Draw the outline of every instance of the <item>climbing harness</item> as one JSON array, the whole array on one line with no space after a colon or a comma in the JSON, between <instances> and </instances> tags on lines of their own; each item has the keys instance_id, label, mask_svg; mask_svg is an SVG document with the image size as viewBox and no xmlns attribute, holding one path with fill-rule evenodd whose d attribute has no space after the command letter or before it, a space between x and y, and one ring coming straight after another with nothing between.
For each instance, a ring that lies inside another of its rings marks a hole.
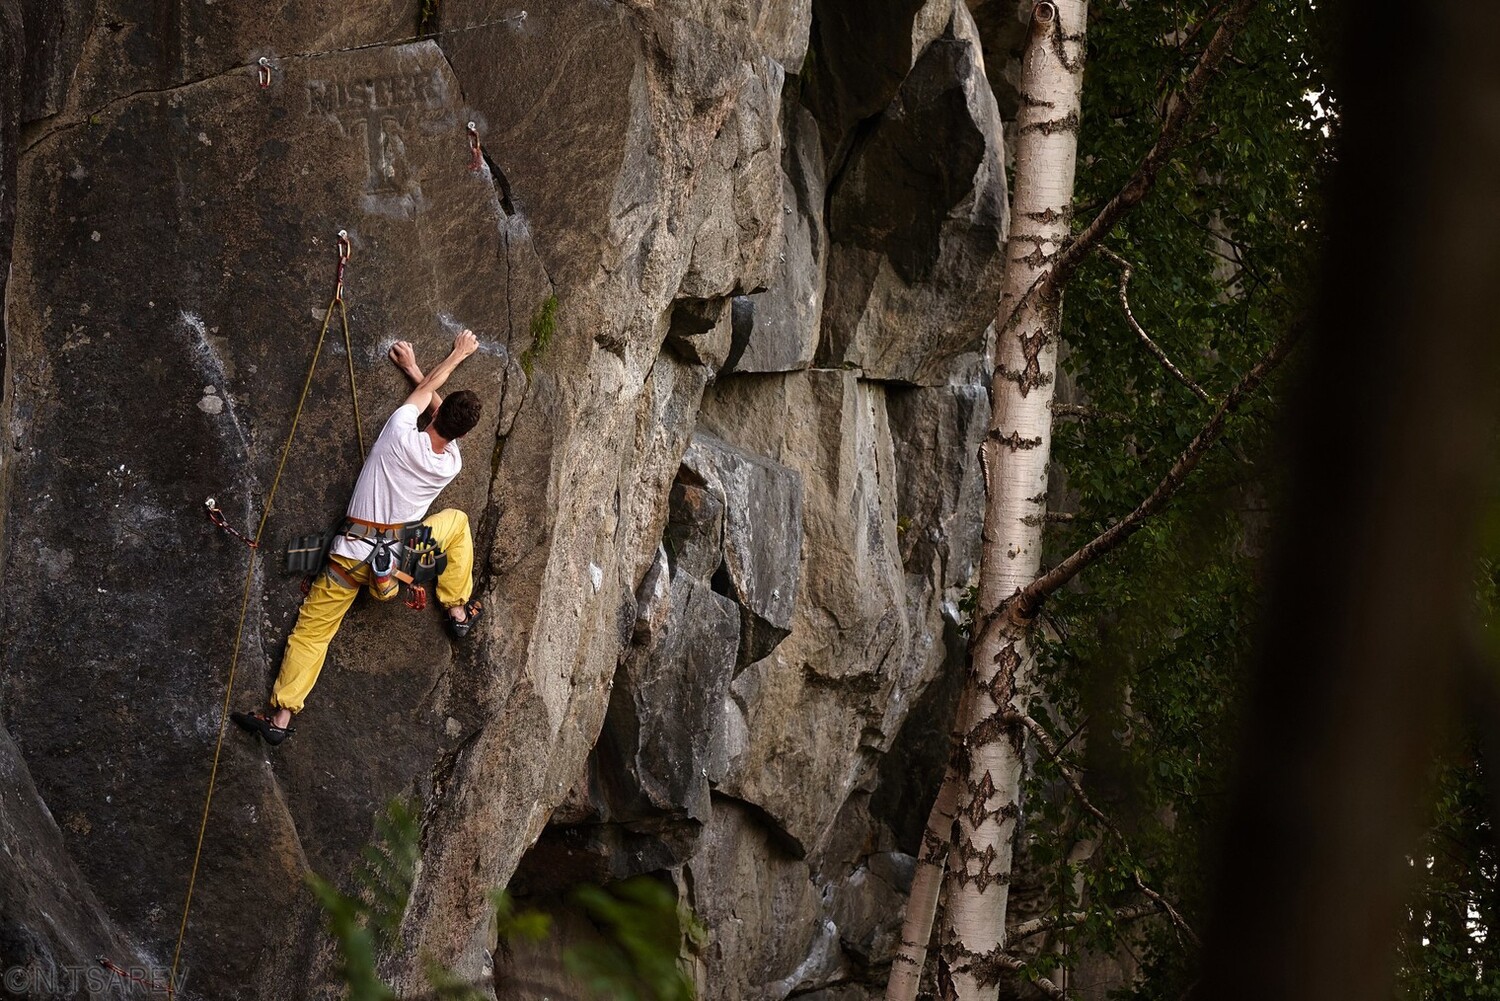
<instances>
[{"instance_id":1,"label":"climbing harness","mask_svg":"<svg viewBox=\"0 0 1500 1001\"><path fill-rule=\"evenodd\" d=\"M346 589L361 586L355 571L368 564L375 579L372 586L378 594L384 592L392 578L409 590L409 596L405 603L416 611L426 608L427 586L435 581L447 565L447 557L433 537L432 529L423 522L384 524L347 517L337 534L348 540L365 543L371 551L354 568L346 568L330 558L326 564L326 573Z\"/></svg>"},{"instance_id":2,"label":"climbing harness","mask_svg":"<svg viewBox=\"0 0 1500 1001\"><path fill-rule=\"evenodd\" d=\"M467 130L471 152L471 163L469 168L471 172L480 172L482 165L482 147L475 122L471 121L467 123Z\"/></svg>"},{"instance_id":3,"label":"climbing harness","mask_svg":"<svg viewBox=\"0 0 1500 1001\"><path fill-rule=\"evenodd\" d=\"M173 957L167 992L170 997L173 993L200 863L203 845L230 709L236 672L255 575L257 554L263 546L263 537L286 464L309 393L319 357L336 307L340 315L349 367L351 396L362 462L366 454L354 381L353 355L346 308L343 298L345 272L351 255L351 247L347 231L340 229L337 239L338 262L334 291L314 348L291 424L255 535L250 540L230 527L211 497L205 505L211 521L247 543L250 553L244 582L239 620L236 628L221 715L180 924Z\"/></svg>"}]
</instances>

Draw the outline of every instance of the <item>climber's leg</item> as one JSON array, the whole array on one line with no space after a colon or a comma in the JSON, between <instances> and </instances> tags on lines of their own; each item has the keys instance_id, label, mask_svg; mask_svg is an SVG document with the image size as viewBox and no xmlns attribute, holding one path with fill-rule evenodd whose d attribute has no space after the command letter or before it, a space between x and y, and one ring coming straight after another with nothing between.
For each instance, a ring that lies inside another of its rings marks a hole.
<instances>
[{"instance_id":1,"label":"climber's leg","mask_svg":"<svg viewBox=\"0 0 1500 1001\"><path fill-rule=\"evenodd\" d=\"M289 637L271 700L272 707L276 709L275 724L284 728L293 713L302 711L307 696L316 682L325 660L328 647L358 592L358 586L348 586L330 571L319 575L301 606L292 632ZM360 582L367 575L368 567L343 557L329 556Z\"/></svg>"},{"instance_id":2,"label":"climber's leg","mask_svg":"<svg viewBox=\"0 0 1500 1001\"><path fill-rule=\"evenodd\" d=\"M424 521L432 530L434 539L447 556L447 565L437 581L437 600L449 610L449 616L460 622L467 617L466 607L473 590L473 541L468 517L463 511L449 508L430 516Z\"/></svg>"}]
</instances>

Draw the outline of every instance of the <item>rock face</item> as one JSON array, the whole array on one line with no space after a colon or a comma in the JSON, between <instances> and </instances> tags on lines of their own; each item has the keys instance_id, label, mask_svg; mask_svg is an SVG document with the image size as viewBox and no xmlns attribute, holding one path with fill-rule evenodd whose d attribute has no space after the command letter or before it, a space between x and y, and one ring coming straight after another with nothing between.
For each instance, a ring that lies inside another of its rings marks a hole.
<instances>
[{"instance_id":1,"label":"rock face","mask_svg":"<svg viewBox=\"0 0 1500 1001\"><path fill-rule=\"evenodd\" d=\"M449 385L482 393L485 418L463 444L464 471L439 502L470 513L485 617L464 646L447 641L436 612L356 601L292 740L272 751L231 730L223 744L183 952L189 998L337 997L337 961L303 877L311 870L345 883L383 803L403 795L422 803L422 866L386 977L415 994L425 953L476 979L490 970L489 888L556 896L570 881L662 873L710 927L698 971L707 997L863 996L890 958L923 783L889 777L888 755L925 762L903 725L961 651L954 624L978 545L975 446L986 398L976 387L1004 233L1003 142L975 27L964 4L891 6L875 16L853 0L537 0L524 11L487 0L450 0L418 41L415 4L357 8L295 0L275 20L234 4L142 5L131 0L1 0L0 117L0 289L4 296L4 383L0 390L0 571L9 596L0 615L0 837L14 871L0 879L0 966L171 963L232 664L234 709L267 694L299 602L297 580L277 573L277 548L338 516L360 464L350 376L367 444L408 388L384 357L393 340L410 339L430 367L466 325L482 344ZM332 304L340 229L353 247L344 283L351 348ZM242 533L267 520L258 554L203 517L210 495ZM283 468L282 453L325 320L328 329Z\"/></svg>"},{"instance_id":2,"label":"rock face","mask_svg":"<svg viewBox=\"0 0 1500 1001\"><path fill-rule=\"evenodd\" d=\"M826 195L823 161L816 122L805 108L790 102L784 109L783 204L782 238L767 291L735 298L733 308L733 339L725 368L726 372L776 372L806 368L814 358L821 322L826 280L827 235L824 214Z\"/></svg>"},{"instance_id":3,"label":"rock face","mask_svg":"<svg viewBox=\"0 0 1500 1001\"><path fill-rule=\"evenodd\" d=\"M974 294L997 286L1002 265L1001 240L1007 208L1000 116L985 76L979 37L964 5L956 4L947 31L925 47L883 114L865 129L849 155L830 197L829 228L832 243L819 363L833 367L855 364L870 377L929 385L982 378L986 326L994 311L994 296Z\"/></svg>"},{"instance_id":4,"label":"rock face","mask_svg":"<svg viewBox=\"0 0 1500 1001\"><path fill-rule=\"evenodd\" d=\"M5 970L4 991L9 996L76 995L98 955L112 955L120 966L141 971L146 961L113 923L65 849L61 830L35 789L27 769L9 736L0 732L0 840L7 850L0 860L0 876L6 891L0 911L0 969ZM63 823L75 833L88 833L88 820L80 814L65 816Z\"/></svg>"}]
</instances>

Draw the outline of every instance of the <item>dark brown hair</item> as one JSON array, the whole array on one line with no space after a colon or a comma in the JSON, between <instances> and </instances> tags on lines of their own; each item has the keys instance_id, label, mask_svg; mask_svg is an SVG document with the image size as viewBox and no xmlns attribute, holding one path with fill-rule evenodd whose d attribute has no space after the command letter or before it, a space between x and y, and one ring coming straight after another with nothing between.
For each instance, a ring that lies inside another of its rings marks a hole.
<instances>
[{"instance_id":1,"label":"dark brown hair","mask_svg":"<svg viewBox=\"0 0 1500 1001\"><path fill-rule=\"evenodd\" d=\"M445 439L451 440L459 438L468 433L478 423L483 407L477 394L468 390L460 390L444 398L432 420L432 426L436 433Z\"/></svg>"}]
</instances>

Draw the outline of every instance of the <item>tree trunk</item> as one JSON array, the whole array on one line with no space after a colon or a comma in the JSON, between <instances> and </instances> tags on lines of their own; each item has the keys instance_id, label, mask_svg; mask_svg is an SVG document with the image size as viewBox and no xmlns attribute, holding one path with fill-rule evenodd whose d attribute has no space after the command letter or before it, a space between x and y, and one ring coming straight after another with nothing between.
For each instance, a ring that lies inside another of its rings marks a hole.
<instances>
[{"instance_id":1,"label":"tree trunk","mask_svg":"<svg viewBox=\"0 0 1500 1001\"><path fill-rule=\"evenodd\" d=\"M1234 801L1223 823L1216 900L1194 998L1209 1001L1374 1001L1392 998L1396 939L1416 871L1411 862L1429 817L1432 757L1443 730L1480 701L1463 692L1464 676L1494 684L1475 647L1475 561L1493 504L1500 405L1500 341L1495 332L1495 289L1500 286L1500 136L1495 109L1500 106L1500 4L1439 0L1412 16L1391 16L1368 5L1345 5L1346 43L1338 86L1337 170L1328 182L1330 213L1321 298L1302 387L1289 406L1281 455L1291 487L1274 554L1264 570L1266 597L1255 684L1245 716ZM1400 180L1392 183L1390 123L1403 122Z\"/></svg>"},{"instance_id":2,"label":"tree trunk","mask_svg":"<svg viewBox=\"0 0 1500 1001\"><path fill-rule=\"evenodd\" d=\"M1087 0L1056 0L1035 6L1023 69L1009 257L999 315L998 362L992 381L992 422L981 452L987 494L978 613L971 642L971 672L956 717L950 760L926 830L887 1001L914 1001L938 900L937 884L945 878L946 914L938 985L945 998L994 998L999 973L1017 968L1017 960L1003 953L1006 906L1019 799L1031 656L1027 644L1032 621L1045 598L1128 538L1172 497L1224 432L1227 419L1289 353L1302 326L1298 322L1231 390L1153 492L1134 510L1046 573L1038 575L1050 445L1050 420L1062 291L1082 260L1153 187L1157 175L1179 147L1211 81L1259 0L1238 0L1223 16L1180 91L1169 102L1160 134L1128 181L1075 238L1069 239ZM1194 942L1197 938L1171 905L1137 878L1138 887ZM1055 997L1063 991L1039 977L1034 985ZM1122 284L1122 307L1130 313Z\"/></svg>"},{"instance_id":3,"label":"tree trunk","mask_svg":"<svg viewBox=\"0 0 1500 1001\"><path fill-rule=\"evenodd\" d=\"M960 782L954 756L962 746L962 734L957 727L966 714L964 698L956 710L954 731L950 737L950 755L943 781L926 823L904 917L900 946L893 961L886 994L887 1001L914 1001L918 992L953 837L952 831L958 804Z\"/></svg>"},{"instance_id":4,"label":"tree trunk","mask_svg":"<svg viewBox=\"0 0 1500 1001\"><path fill-rule=\"evenodd\" d=\"M987 496L981 556L979 601L971 648L972 664L959 727L964 736L954 760L958 782L957 818L945 886L946 908L940 934L939 992L945 998L973 1001L996 998L1023 768L1024 728L1016 717L1025 710L1032 656L1029 646L1030 611L1008 601L1039 575L1045 512L1056 357L1062 293L1049 284L1028 295L1047 276L1070 234L1087 0L1052 0L1035 5L1023 67L1011 231L999 316L990 428L980 451Z\"/></svg>"}]
</instances>

